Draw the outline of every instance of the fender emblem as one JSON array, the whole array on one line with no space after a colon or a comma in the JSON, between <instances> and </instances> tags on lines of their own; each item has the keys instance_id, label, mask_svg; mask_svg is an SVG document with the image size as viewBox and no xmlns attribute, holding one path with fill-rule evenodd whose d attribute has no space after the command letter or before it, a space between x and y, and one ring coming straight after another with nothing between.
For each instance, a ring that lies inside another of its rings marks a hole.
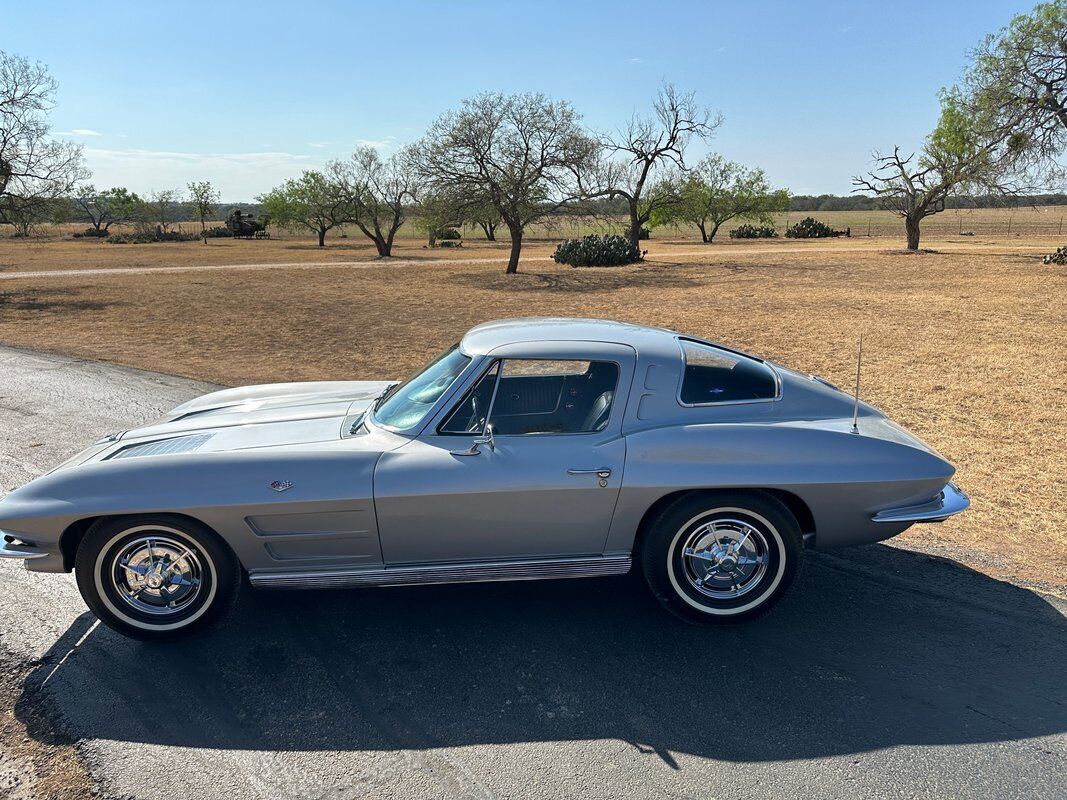
<instances>
[{"instance_id":1,"label":"fender emblem","mask_svg":"<svg viewBox=\"0 0 1067 800\"><path fill-rule=\"evenodd\" d=\"M282 492L291 488L294 484L289 481L276 481L269 483L269 488L277 492Z\"/></svg>"}]
</instances>

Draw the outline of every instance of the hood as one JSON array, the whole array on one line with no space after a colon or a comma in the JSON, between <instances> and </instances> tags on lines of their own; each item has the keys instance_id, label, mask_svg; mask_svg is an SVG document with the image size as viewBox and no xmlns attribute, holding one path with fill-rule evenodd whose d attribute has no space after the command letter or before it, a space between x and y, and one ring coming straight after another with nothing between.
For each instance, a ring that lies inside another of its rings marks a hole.
<instances>
[{"instance_id":1,"label":"hood","mask_svg":"<svg viewBox=\"0 0 1067 800\"><path fill-rule=\"evenodd\" d=\"M287 383L234 388L208 394L174 408L160 421L126 431L81 454L62 466L73 466L98 456L105 458L175 454L191 452L203 453L278 446L292 446L341 439L344 419L365 411L380 393L393 383L389 381Z\"/></svg>"}]
</instances>

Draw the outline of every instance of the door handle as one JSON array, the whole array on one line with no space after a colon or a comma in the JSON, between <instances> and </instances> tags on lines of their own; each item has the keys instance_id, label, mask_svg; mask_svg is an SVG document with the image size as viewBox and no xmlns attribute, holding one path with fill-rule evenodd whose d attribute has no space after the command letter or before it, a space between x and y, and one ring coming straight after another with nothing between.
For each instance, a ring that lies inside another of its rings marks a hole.
<instances>
[{"instance_id":1,"label":"door handle","mask_svg":"<svg viewBox=\"0 0 1067 800\"><path fill-rule=\"evenodd\" d=\"M592 474L603 480L609 479L613 471L609 468L599 468L595 469L568 469L566 474L573 475L581 475Z\"/></svg>"}]
</instances>

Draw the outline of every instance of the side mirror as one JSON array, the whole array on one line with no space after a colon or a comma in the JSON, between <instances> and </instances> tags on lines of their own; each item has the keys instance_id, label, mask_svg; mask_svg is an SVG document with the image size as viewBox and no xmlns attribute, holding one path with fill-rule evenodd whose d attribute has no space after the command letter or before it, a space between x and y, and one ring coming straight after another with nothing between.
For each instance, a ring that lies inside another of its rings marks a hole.
<instances>
[{"instance_id":1,"label":"side mirror","mask_svg":"<svg viewBox=\"0 0 1067 800\"><path fill-rule=\"evenodd\" d=\"M487 425L482 435L475 438L468 450L454 450L449 452L456 456L472 456L480 454L482 445L489 447L490 451L495 451L495 443L492 426Z\"/></svg>"}]
</instances>

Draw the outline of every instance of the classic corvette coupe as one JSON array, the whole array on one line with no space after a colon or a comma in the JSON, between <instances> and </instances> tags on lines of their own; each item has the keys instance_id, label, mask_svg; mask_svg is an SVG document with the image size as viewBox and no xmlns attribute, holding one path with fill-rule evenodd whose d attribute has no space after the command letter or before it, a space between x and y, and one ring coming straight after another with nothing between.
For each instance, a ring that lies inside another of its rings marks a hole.
<instances>
[{"instance_id":1,"label":"classic corvette coupe","mask_svg":"<svg viewBox=\"0 0 1067 800\"><path fill-rule=\"evenodd\" d=\"M0 500L0 556L24 559L28 570L75 573L84 600L102 622L131 637L150 639L187 635L216 621L231 608L245 577L258 588L352 587L603 576L628 572L635 560L659 602L687 622L723 623L752 618L773 607L795 580L806 548L826 549L884 540L916 523L939 522L965 509L970 501L952 482L954 467L872 407L820 379L717 344L669 330L585 319L518 319L480 324L405 382L323 382L276 384L221 390L179 406L157 423L107 436L80 454Z\"/></svg>"}]
</instances>

